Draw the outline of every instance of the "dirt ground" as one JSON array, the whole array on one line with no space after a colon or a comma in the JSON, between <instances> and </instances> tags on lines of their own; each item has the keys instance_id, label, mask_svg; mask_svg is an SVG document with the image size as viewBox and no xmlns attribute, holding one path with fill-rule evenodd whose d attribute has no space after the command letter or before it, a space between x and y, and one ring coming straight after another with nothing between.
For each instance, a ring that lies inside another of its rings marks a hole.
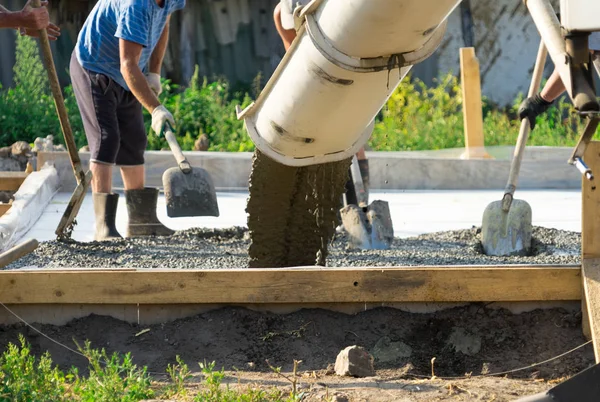
<instances>
[{"instance_id":1,"label":"dirt ground","mask_svg":"<svg viewBox=\"0 0 600 402\"><path fill-rule=\"evenodd\" d=\"M43 325L41 331L71 348L76 342L91 341L92 347L132 354L137 364L146 365L155 378L163 379L168 364L174 364L178 354L194 371L199 372L198 361L213 361L228 372L228 380L232 386L289 387L289 382L271 371L265 360L289 374L295 360L302 360L298 381L307 401L324 401L336 394L354 401L508 401L540 392L592 365L594 361L592 346L588 344L565 356L534 367L530 366L562 354L585 343L582 333L580 311L560 309L538 310L517 314L485 304L472 304L427 314L413 314L390 308L379 308L352 315L317 309L305 309L284 316L230 307L165 324L140 327L107 317L91 316L73 321L62 327ZM34 267L94 267L231 268L248 266L248 231L242 227L223 230L195 229L176 233L173 238L126 239L105 243L49 242L8 268ZM580 234L534 227L532 255L523 257L489 257L482 254L479 228L422 235L408 239L396 239L390 250L366 251L349 249L343 235L338 235L330 246L327 266L375 266L485 264L576 264L580 262ZM75 365L84 371L88 361L21 325L0 328L0 345L18 341L18 333L24 333L36 353L50 352L54 361L65 369ZM344 347L358 345L370 351L375 359L376 376L362 379L337 377L332 370L337 355ZM489 374L511 372L493 377Z\"/></svg>"},{"instance_id":2,"label":"dirt ground","mask_svg":"<svg viewBox=\"0 0 600 402\"><path fill-rule=\"evenodd\" d=\"M582 333L580 313L561 309L539 310L518 314L480 304L473 304L428 314L413 314L390 308L379 308L351 315L316 309L308 309L285 315L278 315L231 307L221 309L166 324L140 327L107 317L91 316L73 321L62 327L47 325L35 326L51 338L71 347L88 339L94 348L105 348L109 352L131 352L136 363L146 366L156 378L163 378L167 366L180 355L193 371L199 371L198 361L211 361L228 371L228 379L232 384L289 387L287 380L273 373L265 361L289 373L295 360L301 360L299 386L307 393L305 401L318 401L337 393L348 397L350 401L507 401L548 389L555 383L594 364L592 345L587 345L561 358L539 366L496 377L476 377L522 368L554 357L585 343ZM0 327L0 345L17 342L19 333L23 333L37 355L49 350L54 361L64 369L74 365L85 371L86 360L22 325ZM340 350L351 345L361 345L375 356L376 377L359 379L337 377L331 369ZM435 356L433 372L438 379L431 380L432 367L431 361ZM460 377L473 376L468 379L442 379L446 377Z\"/></svg>"}]
</instances>

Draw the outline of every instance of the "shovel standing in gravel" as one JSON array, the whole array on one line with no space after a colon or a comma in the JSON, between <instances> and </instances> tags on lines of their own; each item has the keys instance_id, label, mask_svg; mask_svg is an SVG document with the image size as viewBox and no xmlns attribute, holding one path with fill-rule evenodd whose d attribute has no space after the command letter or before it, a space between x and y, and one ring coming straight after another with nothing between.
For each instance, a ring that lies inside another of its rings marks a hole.
<instances>
[{"instance_id":1,"label":"shovel standing in gravel","mask_svg":"<svg viewBox=\"0 0 600 402\"><path fill-rule=\"evenodd\" d=\"M512 162L508 181L503 199L489 204L484 211L482 223L482 243L484 251L487 255L503 256L528 254L531 248L532 220L532 209L526 201L514 199L521 162L530 130L535 124L523 117ZM547 56L547 49L541 40L529 92L530 97L537 93L540 85Z\"/></svg>"}]
</instances>

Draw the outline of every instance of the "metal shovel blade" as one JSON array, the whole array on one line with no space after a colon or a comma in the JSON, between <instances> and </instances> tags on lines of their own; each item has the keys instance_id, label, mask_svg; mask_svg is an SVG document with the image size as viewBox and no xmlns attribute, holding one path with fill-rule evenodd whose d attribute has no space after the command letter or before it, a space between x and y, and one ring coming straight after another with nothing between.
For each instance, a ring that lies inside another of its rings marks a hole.
<instances>
[{"instance_id":1,"label":"metal shovel blade","mask_svg":"<svg viewBox=\"0 0 600 402\"><path fill-rule=\"evenodd\" d=\"M489 204L483 213L482 232L481 231L483 249L486 255L497 256L528 255L531 249L532 223L532 210L529 204L522 200L514 199L508 212L505 212L502 207L502 201L496 201Z\"/></svg>"},{"instance_id":2,"label":"metal shovel blade","mask_svg":"<svg viewBox=\"0 0 600 402\"><path fill-rule=\"evenodd\" d=\"M208 172L201 168L195 167L187 174L182 172L180 168L174 167L165 171L162 178L164 187L167 210L167 216L173 217L213 216L216 217L220 216L217 200L216 193L213 182Z\"/></svg>"},{"instance_id":3,"label":"metal shovel blade","mask_svg":"<svg viewBox=\"0 0 600 402\"><path fill-rule=\"evenodd\" d=\"M343 225L348 237L349 244L352 248L356 248L364 250L385 250L390 248L393 241L394 235L393 225L388 203L384 201L376 200L369 205L366 210L353 204L350 204L340 210Z\"/></svg>"}]
</instances>

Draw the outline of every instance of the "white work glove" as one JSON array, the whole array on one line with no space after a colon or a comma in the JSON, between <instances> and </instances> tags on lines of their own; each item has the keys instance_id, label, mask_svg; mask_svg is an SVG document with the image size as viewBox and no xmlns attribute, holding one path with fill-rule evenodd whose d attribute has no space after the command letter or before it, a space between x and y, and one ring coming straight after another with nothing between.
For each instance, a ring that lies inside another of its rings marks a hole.
<instances>
[{"instance_id":1,"label":"white work glove","mask_svg":"<svg viewBox=\"0 0 600 402\"><path fill-rule=\"evenodd\" d=\"M165 128L165 124L169 124L171 131L175 126L175 122L172 114L168 111L164 105L160 105L153 110L152 115L152 121L151 126L153 130L158 136L162 136Z\"/></svg>"},{"instance_id":2,"label":"white work glove","mask_svg":"<svg viewBox=\"0 0 600 402\"><path fill-rule=\"evenodd\" d=\"M162 93L162 87L160 78L161 78L160 74L154 73L147 73L146 75L146 79L148 83L148 84L154 93L158 96Z\"/></svg>"}]
</instances>

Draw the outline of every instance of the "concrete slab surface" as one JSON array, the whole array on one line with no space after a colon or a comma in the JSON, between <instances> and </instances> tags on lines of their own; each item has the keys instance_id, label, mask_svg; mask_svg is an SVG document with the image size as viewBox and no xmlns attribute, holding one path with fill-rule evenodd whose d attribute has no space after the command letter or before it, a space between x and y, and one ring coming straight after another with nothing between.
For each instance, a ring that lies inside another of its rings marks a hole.
<instances>
[{"instance_id":1,"label":"concrete slab surface","mask_svg":"<svg viewBox=\"0 0 600 402\"><path fill-rule=\"evenodd\" d=\"M440 231L469 228L473 226L480 226L485 207L491 202L500 200L504 193L500 190L450 191L416 191L387 190L371 192L370 200L383 200L389 202L394 226L395 236L403 238ZM533 208L533 224L539 226L581 232L581 192L577 190L524 190L516 192L516 198L526 200ZM158 215L164 224L176 230L182 230L195 227L216 228L225 228L235 226L246 226L246 215L245 210L248 193L243 191L237 192L218 192L218 199L221 216L217 218L211 217L185 218L167 218L165 200L161 193L158 205ZM58 193L47 207L41 217L29 232L25 234L25 238L35 238L41 242L55 239L54 232L70 198L71 193ZM78 223L73 233L74 240L86 242L93 240L94 226L94 218L91 194L87 194L77 219ZM124 234L127 221L127 214L124 196L121 194L117 216L117 228Z\"/></svg>"}]
</instances>

